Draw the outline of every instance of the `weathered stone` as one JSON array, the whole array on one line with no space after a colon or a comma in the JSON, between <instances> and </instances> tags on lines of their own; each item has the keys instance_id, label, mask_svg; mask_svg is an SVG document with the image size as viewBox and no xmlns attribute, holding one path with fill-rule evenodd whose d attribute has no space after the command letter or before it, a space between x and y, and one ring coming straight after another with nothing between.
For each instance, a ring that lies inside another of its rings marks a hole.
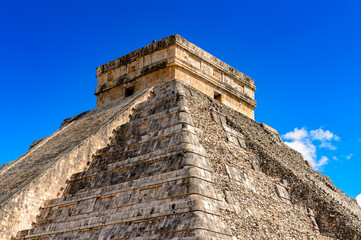
<instances>
[{"instance_id":1,"label":"weathered stone","mask_svg":"<svg viewBox=\"0 0 361 240\"><path fill-rule=\"evenodd\" d=\"M314 213L312 209L308 208L307 210L309 218L310 217L312 224L314 228L314 229L318 231L319 229L319 227L316 221Z\"/></svg>"},{"instance_id":2,"label":"weathered stone","mask_svg":"<svg viewBox=\"0 0 361 240\"><path fill-rule=\"evenodd\" d=\"M246 148L246 144L244 139L239 137L237 139L240 147L245 148Z\"/></svg>"},{"instance_id":3,"label":"weathered stone","mask_svg":"<svg viewBox=\"0 0 361 240\"><path fill-rule=\"evenodd\" d=\"M311 163L307 160L305 160L305 164L310 168L312 168L312 167Z\"/></svg>"},{"instance_id":4,"label":"weathered stone","mask_svg":"<svg viewBox=\"0 0 361 240\"><path fill-rule=\"evenodd\" d=\"M251 165L252 169L255 171L260 171L260 169L258 161L257 162L253 161L252 160Z\"/></svg>"},{"instance_id":5,"label":"weathered stone","mask_svg":"<svg viewBox=\"0 0 361 240\"><path fill-rule=\"evenodd\" d=\"M276 129L275 129L264 123L261 123L261 125L265 131L269 133L274 136L277 141L282 142L283 142L281 137L279 135Z\"/></svg>"},{"instance_id":6,"label":"weathered stone","mask_svg":"<svg viewBox=\"0 0 361 240\"><path fill-rule=\"evenodd\" d=\"M276 184L275 187L276 192L278 196L282 199L286 200L290 200L290 197L288 192L286 188L283 186Z\"/></svg>"},{"instance_id":7,"label":"weathered stone","mask_svg":"<svg viewBox=\"0 0 361 240\"><path fill-rule=\"evenodd\" d=\"M214 91L222 93L222 88L217 88L210 93L208 88L202 89L193 78L197 74L209 74L218 81L224 81L223 88L233 92L232 80L244 84L244 94L252 94L253 81L207 53L176 35L152 44L98 68L99 91L98 98L100 107L86 113L67 120L61 129L37 144L22 157L0 169L0 239L69 239L214 239L361 239L360 227L361 211L355 200L348 197L332 184L331 180L306 165L301 155L281 142L277 131L265 125L261 125L243 114L231 103L225 105L227 98L213 96ZM167 81L173 76L163 70L172 67L167 61L181 61L187 65L187 71L180 71L183 78ZM143 92L139 92L133 78L148 84ZM134 95L123 98L127 87L135 87ZM164 59L175 50L179 59ZM123 99L111 101L114 97Z\"/></svg>"},{"instance_id":8,"label":"weathered stone","mask_svg":"<svg viewBox=\"0 0 361 240\"><path fill-rule=\"evenodd\" d=\"M225 198L227 202L227 203L232 204L234 204L235 203L231 193L230 191L225 191Z\"/></svg>"},{"instance_id":9,"label":"weathered stone","mask_svg":"<svg viewBox=\"0 0 361 240\"><path fill-rule=\"evenodd\" d=\"M245 173L241 172L236 168L226 165L225 164L226 171L228 175L230 178L235 180L239 182L243 182L246 181L247 177Z\"/></svg>"}]
</instances>

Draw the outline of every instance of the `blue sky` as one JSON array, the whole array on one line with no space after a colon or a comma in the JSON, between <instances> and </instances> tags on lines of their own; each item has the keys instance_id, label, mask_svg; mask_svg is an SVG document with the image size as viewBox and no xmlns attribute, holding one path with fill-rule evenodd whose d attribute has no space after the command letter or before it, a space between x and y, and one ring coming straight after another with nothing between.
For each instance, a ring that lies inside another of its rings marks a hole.
<instances>
[{"instance_id":1,"label":"blue sky","mask_svg":"<svg viewBox=\"0 0 361 240\"><path fill-rule=\"evenodd\" d=\"M1 36L0 41L0 66L2 87L0 129L2 136L0 140L0 164L14 160L27 151L32 141L49 135L59 127L63 119L95 107L96 98L93 94L96 86L95 68L127 53L167 36L177 33L254 79L257 87L256 98L258 105L255 114L257 122L264 122L277 129L287 143L303 152L319 171L331 178L335 185L354 199L361 191L361 130L360 126L361 112L361 83L361 4L360 0L328 1L307 0L301 1L260 1L255 0L241 1L95 1L66 0L48 1L1 0L0 17Z\"/></svg>"}]
</instances>

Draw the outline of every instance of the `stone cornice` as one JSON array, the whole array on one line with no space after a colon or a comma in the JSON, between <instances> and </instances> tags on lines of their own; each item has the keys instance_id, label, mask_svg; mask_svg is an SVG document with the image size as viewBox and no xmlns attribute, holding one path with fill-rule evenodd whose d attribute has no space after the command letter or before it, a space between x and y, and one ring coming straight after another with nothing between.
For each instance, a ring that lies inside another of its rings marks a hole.
<instances>
[{"instance_id":1,"label":"stone cornice","mask_svg":"<svg viewBox=\"0 0 361 240\"><path fill-rule=\"evenodd\" d=\"M217 69L230 76L234 79L239 81L253 90L257 90L254 84L254 80L229 65L188 41L182 37L180 35L176 34L163 39L148 45L123 56L112 61L106 64L102 65L97 68L97 78L103 74L113 70L121 66L125 65L134 61L139 58L150 54L176 44L178 46L182 48L211 65Z\"/></svg>"},{"instance_id":2,"label":"stone cornice","mask_svg":"<svg viewBox=\"0 0 361 240\"><path fill-rule=\"evenodd\" d=\"M134 51L114 60L98 67L96 68L97 70L97 77L114 69L132 62L136 60L138 58L143 57L152 53L163 49L175 44L176 42L176 36L178 35L173 35L168 37L148 45L144 47Z\"/></svg>"},{"instance_id":3,"label":"stone cornice","mask_svg":"<svg viewBox=\"0 0 361 240\"><path fill-rule=\"evenodd\" d=\"M241 72L234 68L202 49L178 35L177 34L178 37L176 42L177 46L178 46L193 54L195 56L219 70L224 74L231 76L233 79L237 80L250 88L255 91L256 89L255 85L254 84L254 80L247 76Z\"/></svg>"}]
</instances>

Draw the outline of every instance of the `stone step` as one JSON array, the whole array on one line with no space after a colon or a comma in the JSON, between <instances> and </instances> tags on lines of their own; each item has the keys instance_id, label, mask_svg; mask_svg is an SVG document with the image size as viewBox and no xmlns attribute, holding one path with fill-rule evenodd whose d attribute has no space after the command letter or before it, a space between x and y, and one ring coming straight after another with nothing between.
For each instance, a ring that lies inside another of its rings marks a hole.
<instances>
[{"instance_id":1,"label":"stone step","mask_svg":"<svg viewBox=\"0 0 361 240\"><path fill-rule=\"evenodd\" d=\"M171 108L164 111L149 115L139 119L133 119L129 122L120 126L116 131L118 133L123 133L127 130L131 128L138 128L143 131L136 132L138 134L143 135L143 132L146 133L151 131L158 130L165 126L173 125L177 123L187 123L193 126L193 121L190 115L187 107L183 106L177 106L172 108ZM147 129L141 129L142 125L148 127Z\"/></svg>"},{"instance_id":2,"label":"stone step","mask_svg":"<svg viewBox=\"0 0 361 240\"><path fill-rule=\"evenodd\" d=\"M198 140L196 136L189 134L183 133L183 139L179 139L179 135L174 137L170 135L171 139L167 138L167 142L163 141L159 144L158 141L147 142L142 146L133 145L131 149L131 147L119 149L113 151L99 155L98 154L92 162L90 168L94 168L99 167L104 168L104 166L110 164L138 157L144 157L153 155L157 152L158 153L163 152L163 156L167 151L171 152L176 151L193 151L201 155L205 156L205 151L203 147L198 144ZM172 144L169 143L172 141Z\"/></svg>"},{"instance_id":3,"label":"stone step","mask_svg":"<svg viewBox=\"0 0 361 240\"><path fill-rule=\"evenodd\" d=\"M164 128L173 126L182 123L187 123L180 119L182 113L176 113L178 114L168 115L164 118L160 118L155 121L147 122L144 123L140 126L135 126L137 127L132 126L132 128L128 128L125 132L119 132L116 134L120 135L123 135L123 139L119 140L121 141L124 139L131 139L135 137L133 136L142 136L150 133L156 131L158 131ZM124 146L124 143L120 144L119 144L114 141L110 143L110 146L104 148L99 150L96 154L101 157L103 155L107 156L108 155L112 152L114 148L117 148ZM190 131L193 129L189 129ZM115 147L115 145L119 146Z\"/></svg>"},{"instance_id":4,"label":"stone step","mask_svg":"<svg viewBox=\"0 0 361 240\"><path fill-rule=\"evenodd\" d=\"M161 112L165 111L168 109L170 109L179 105L179 101L177 97L178 96L172 95L170 96L165 96L161 98L149 100L144 102L147 105L143 105L140 109L137 105L134 109L133 115L133 119L138 119L142 118Z\"/></svg>"},{"instance_id":5,"label":"stone step","mask_svg":"<svg viewBox=\"0 0 361 240\"><path fill-rule=\"evenodd\" d=\"M128 129L128 131L121 134L118 134L122 137L117 137L116 140L112 140L110 144L110 146L125 146L132 145L136 143L140 143L145 142L158 137L164 136L182 131L187 132L194 135L197 134L198 129L188 124L184 123L176 123L173 125L168 125L170 126L165 125L161 128L153 131L148 129L147 130L144 134L134 134L135 129Z\"/></svg>"},{"instance_id":6,"label":"stone step","mask_svg":"<svg viewBox=\"0 0 361 240\"><path fill-rule=\"evenodd\" d=\"M153 139L146 142L136 143L132 145L119 147L108 152L107 155L103 154L99 157L98 157L92 162L90 167L94 168L100 165L101 166L119 161L126 159L132 158L149 153L159 149L165 149L182 144L194 145L195 147L199 148L198 140L196 136L183 131L176 133L172 134Z\"/></svg>"},{"instance_id":7,"label":"stone step","mask_svg":"<svg viewBox=\"0 0 361 240\"><path fill-rule=\"evenodd\" d=\"M74 178L70 181L66 190L63 194L71 194L75 190L79 191L85 188L91 189L95 189L99 186L108 186L113 185L131 180L147 177L161 173L169 172L174 171L180 169L184 167L198 167L204 170L210 172L214 172L209 169L202 168L207 162L205 158L193 156L193 158L189 158L190 154L184 156L184 152L180 154L172 155L173 156L144 161L111 170L96 172L95 174L82 176L83 177Z\"/></svg>"},{"instance_id":8,"label":"stone step","mask_svg":"<svg viewBox=\"0 0 361 240\"><path fill-rule=\"evenodd\" d=\"M174 113L175 112L171 110L178 109L184 109L182 108L188 109L184 107L186 106L181 106L174 95L170 97L163 98L161 99L157 99L155 103L152 101L146 101L140 104L144 103L148 105L141 109L137 108L139 104L135 106L133 109L132 115L131 117L131 121L137 120L138 123L142 121L151 121L152 119L156 119L160 117L161 116ZM131 125L131 122L127 124Z\"/></svg>"},{"instance_id":9,"label":"stone step","mask_svg":"<svg viewBox=\"0 0 361 240\"><path fill-rule=\"evenodd\" d=\"M92 229L97 228L103 228L111 225L114 230L114 225L120 225L131 222L134 223L142 223L159 220L163 222L158 230L159 234L171 234L177 232L183 232L189 229L206 229L217 233L229 234L229 231L219 218L219 216L202 210L193 209L193 206L190 206L176 211L164 209L161 215L146 216L124 217L124 212L112 214L112 216L100 217L75 221L70 221L62 223L51 224L45 227L36 228L30 231L28 237L40 237L45 235L61 233L63 229L70 231L75 231ZM136 231L133 225L131 232L133 235ZM220 223L216 225L210 223L215 221ZM149 233L155 232L153 228ZM123 228L122 234L126 233ZM144 237L144 232L142 234Z\"/></svg>"},{"instance_id":10,"label":"stone step","mask_svg":"<svg viewBox=\"0 0 361 240\"><path fill-rule=\"evenodd\" d=\"M132 203L123 201L128 199L121 199L125 196L115 197L116 196L112 197L95 199L91 199L87 201L84 201L79 204L70 205L63 207L56 207L43 209L42 213L38 219L38 225L45 225L49 223L72 221L94 217L109 216L114 213L123 212L125 217L128 211L134 210L138 211L138 210L142 209L143 211L149 207L154 208L149 213L154 215L160 212L158 206L165 206L170 203L166 198L158 200L157 197L150 197L153 199L147 199L144 201L132 201ZM174 199L175 206L186 201L189 195L182 194L177 197L171 198ZM107 206L101 206L104 202Z\"/></svg>"},{"instance_id":11,"label":"stone step","mask_svg":"<svg viewBox=\"0 0 361 240\"><path fill-rule=\"evenodd\" d=\"M201 146L196 135L188 130L187 128L180 129L182 130L171 132L166 132L162 135L158 135L143 141L133 141L128 144L121 145L120 147L110 147L108 152L100 155L96 155L92 165L92 168L97 166L96 163L101 160L112 159L116 160L117 155L124 153L124 151L137 150L141 153L141 151L148 151L148 152L165 149L164 147L168 148L177 144L182 143L189 143L200 147ZM152 144L153 145L157 143L159 144L153 149L151 149ZM169 142L162 143L167 140ZM133 158L132 156L128 158ZM163 145L168 144L169 145Z\"/></svg>"},{"instance_id":12,"label":"stone step","mask_svg":"<svg viewBox=\"0 0 361 240\"><path fill-rule=\"evenodd\" d=\"M208 225L204 223L200 224L206 226L192 226L188 224L197 220L194 213L188 213L169 215L164 217L152 218L136 221L132 221L115 224L103 224L97 227L77 229L60 231L35 234L32 230L27 230L19 233L17 238L14 240L33 239L85 239L167 239L216 239L233 240L229 232L224 225L215 229L209 229L209 225L214 221L220 221L220 219L209 216L205 217L197 216L208 220ZM150 223L158 222L158 224L150 224Z\"/></svg>"},{"instance_id":13,"label":"stone step","mask_svg":"<svg viewBox=\"0 0 361 240\"><path fill-rule=\"evenodd\" d=\"M128 189L124 191L113 193L112 195L90 196L87 198L83 198L76 201L59 202L59 204L50 206L42 209L42 213L40 219L46 219L48 215L64 214L69 216L72 215L83 214L95 211L104 211L111 208L119 208L136 205L145 202L149 202L157 200L172 199L194 194L207 197L209 199L214 199L218 201L222 198L218 193L213 190L206 191L208 190L206 189L212 187L212 184L196 178L187 178L183 179L180 179L176 181L163 183L163 184L148 186L136 189ZM201 187L194 185L199 183ZM103 206L100 205L102 202ZM165 192L158 192L163 191Z\"/></svg>"},{"instance_id":14,"label":"stone step","mask_svg":"<svg viewBox=\"0 0 361 240\"><path fill-rule=\"evenodd\" d=\"M92 201L88 202L86 208L72 209L76 211L70 211L66 210L62 212L58 211L59 209L54 208L42 213L43 217L38 219L37 227L45 227L50 224L56 224L64 222L77 221L92 218L101 218L108 217L112 215L122 214L122 218L132 218L140 216L144 218L152 217L160 215L164 213L181 212L186 210L193 211L204 211L213 214L218 215L218 201L207 197L195 194L189 195L182 194L177 197L168 197L161 200L156 200L138 203L123 205L116 202L116 199L113 199L113 206L108 209L97 209L97 207L105 201ZM168 202L170 198L172 198L172 202ZM79 210L83 211L85 212L79 212ZM80 205L76 205L77 208Z\"/></svg>"},{"instance_id":15,"label":"stone step","mask_svg":"<svg viewBox=\"0 0 361 240\"><path fill-rule=\"evenodd\" d=\"M172 171L172 170L183 166L186 162L195 164L189 164L202 167L202 165L206 166L205 158L197 158L200 162L196 164L194 157L188 161L182 161L183 158L182 155L175 155L180 157L178 160L174 155L168 158L163 158L159 160L155 160L153 159L149 161L145 160L141 162L135 163L134 162L129 165L110 171L104 171L103 168L97 168L93 171L99 170L92 175L86 175L86 173L73 177L70 181L70 183L64 193L67 194L72 192L75 187L77 191L79 191L87 187L94 188L99 185L102 185L106 183L111 184L116 184L120 182L151 175L157 173L157 171L161 172ZM212 169L204 168L208 171ZM191 156L188 153L187 157ZM189 146L193 146L190 143ZM103 162L107 162L105 159Z\"/></svg>"},{"instance_id":16,"label":"stone step","mask_svg":"<svg viewBox=\"0 0 361 240\"><path fill-rule=\"evenodd\" d=\"M188 151L184 151L184 149L173 149L173 151L169 151L169 149L163 149L161 150L157 150L151 153L146 154L124 160L119 161L100 166L101 167L91 168L86 171L82 172L72 175L70 181L72 181L101 174L108 172L117 171L121 171L133 166L140 164L152 163L162 161L164 162L169 161L173 161L174 157L178 159L177 165L182 166L196 166L203 169L207 171L213 172L213 169L207 158L199 153Z\"/></svg>"},{"instance_id":17,"label":"stone step","mask_svg":"<svg viewBox=\"0 0 361 240\"><path fill-rule=\"evenodd\" d=\"M192 178L197 179L201 181L212 183L213 182L212 173L211 173L200 168L194 167L192 166L170 172L164 173L157 175L134 180L110 186L105 186L95 189L88 190L87 192L79 192L74 195L65 195L59 198L47 201L44 207L50 207L56 205L65 205L77 201L86 200L90 198L103 197L116 194L121 192L132 191L138 189L146 188L166 183L169 183L188 178Z\"/></svg>"},{"instance_id":18,"label":"stone step","mask_svg":"<svg viewBox=\"0 0 361 240\"><path fill-rule=\"evenodd\" d=\"M194 144L199 145L198 139L195 133L194 128L185 126L183 127L179 127L171 128L173 127L168 128L163 131L161 130L157 133L154 132L144 136L141 138L133 138L120 144L114 145L107 147L107 152L102 153L95 156L95 159L103 157L108 157L119 152L125 151L129 149L139 148L143 145L149 144L149 142L158 142L171 137L176 137L182 134L186 138L191 139L190 143ZM170 144L175 144L178 139L174 139ZM180 138L178 142L185 141L185 140Z\"/></svg>"},{"instance_id":19,"label":"stone step","mask_svg":"<svg viewBox=\"0 0 361 240\"><path fill-rule=\"evenodd\" d=\"M168 99L173 97L177 97L178 103L183 101L184 100L180 97L186 96L185 95L183 87L178 84L173 84L163 88L155 88L153 89L153 93L154 97L148 100L138 104L134 109L137 112L141 111L145 108L147 107L151 107L158 104L162 99Z\"/></svg>"},{"instance_id":20,"label":"stone step","mask_svg":"<svg viewBox=\"0 0 361 240\"><path fill-rule=\"evenodd\" d=\"M129 225L125 224L116 226L117 227L112 226L103 228L88 229L80 231L66 232L50 235L44 235L37 237L20 237L14 238L14 240L36 239L47 240L55 239L60 240L87 239L91 240L96 239L102 240L111 239L121 239L144 240L145 238L148 240L193 240L197 239L208 240L236 240L232 236L221 233L218 233L204 229L186 229L167 233L158 234L154 234L153 232L146 223L143 224L138 227L130 232L129 229L135 225L133 223L129 223ZM144 229L149 229L146 231L150 234L144 234ZM27 233L30 230L26 230Z\"/></svg>"}]
</instances>

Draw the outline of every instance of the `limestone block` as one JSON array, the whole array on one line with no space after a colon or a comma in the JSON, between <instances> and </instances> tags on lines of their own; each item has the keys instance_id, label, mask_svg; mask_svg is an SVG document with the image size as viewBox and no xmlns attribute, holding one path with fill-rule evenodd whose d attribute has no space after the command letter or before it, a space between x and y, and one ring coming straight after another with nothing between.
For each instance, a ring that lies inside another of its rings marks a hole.
<instances>
[{"instance_id":1,"label":"limestone block","mask_svg":"<svg viewBox=\"0 0 361 240\"><path fill-rule=\"evenodd\" d=\"M220 115L220 117L219 115L220 121L223 126L227 126L227 121L225 116L224 115Z\"/></svg>"},{"instance_id":2,"label":"limestone block","mask_svg":"<svg viewBox=\"0 0 361 240\"><path fill-rule=\"evenodd\" d=\"M319 231L319 227L316 221L314 213L312 209L311 208L307 208L307 213L310 218L312 224L314 228L314 229Z\"/></svg>"},{"instance_id":3,"label":"limestone block","mask_svg":"<svg viewBox=\"0 0 361 240\"><path fill-rule=\"evenodd\" d=\"M95 197L94 199L90 199L85 201L76 202L78 203L72 208L71 215L77 215L89 213L93 211L96 200Z\"/></svg>"},{"instance_id":4,"label":"limestone block","mask_svg":"<svg viewBox=\"0 0 361 240\"><path fill-rule=\"evenodd\" d=\"M230 191L226 191L224 192L225 196L225 200L228 202L226 203L233 204L235 203L231 193Z\"/></svg>"},{"instance_id":5,"label":"limestone block","mask_svg":"<svg viewBox=\"0 0 361 240\"><path fill-rule=\"evenodd\" d=\"M256 171L260 172L261 171L258 161L256 162L257 161L253 161L252 163L251 161L251 166L254 171Z\"/></svg>"},{"instance_id":6,"label":"limestone block","mask_svg":"<svg viewBox=\"0 0 361 240\"><path fill-rule=\"evenodd\" d=\"M283 186L276 184L275 187L276 192L279 198L286 200L290 201L288 200L290 200L290 196L286 188Z\"/></svg>"},{"instance_id":7,"label":"limestone block","mask_svg":"<svg viewBox=\"0 0 361 240\"><path fill-rule=\"evenodd\" d=\"M312 165L311 164L308 160L305 160L305 162L306 166L312 169L313 169Z\"/></svg>"},{"instance_id":8,"label":"limestone block","mask_svg":"<svg viewBox=\"0 0 361 240\"><path fill-rule=\"evenodd\" d=\"M238 137L237 139L240 147L245 148L247 147L246 144L245 140L242 138Z\"/></svg>"},{"instance_id":9,"label":"limestone block","mask_svg":"<svg viewBox=\"0 0 361 240\"><path fill-rule=\"evenodd\" d=\"M283 142L281 137L279 135L276 129L273 128L264 123L261 123L261 127L267 132L273 135L277 141L282 143Z\"/></svg>"},{"instance_id":10,"label":"limestone block","mask_svg":"<svg viewBox=\"0 0 361 240\"><path fill-rule=\"evenodd\" d=\"M227 164L225 165L226 171L227 173L230 178L239 182L243 182L247 180L247 175L244 173L239 171L237 168L229 166Z\"/></svg>"}]
</instances>

